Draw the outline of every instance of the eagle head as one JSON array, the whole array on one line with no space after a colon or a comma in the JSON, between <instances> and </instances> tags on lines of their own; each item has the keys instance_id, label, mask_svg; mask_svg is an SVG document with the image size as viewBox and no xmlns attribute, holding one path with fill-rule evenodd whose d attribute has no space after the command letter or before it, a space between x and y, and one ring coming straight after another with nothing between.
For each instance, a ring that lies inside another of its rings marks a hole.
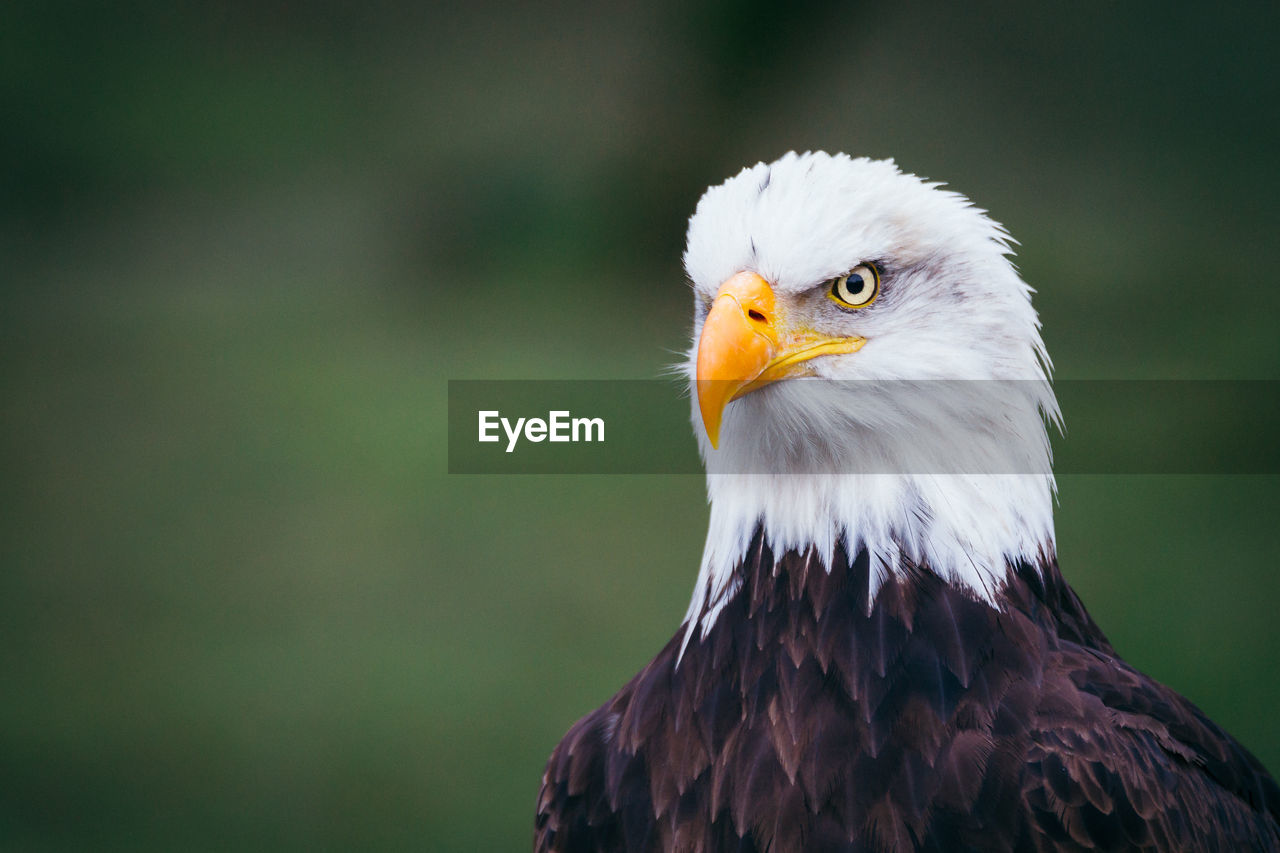
<instances>
[{"instance_id":1,"label":"eagle head","mask_svg":"<svg viewBox=\"0 0 1280 853\"><path fill-rule=\"evenodd\" d=\"M690 220L684 263L696 297L693 341L685 367L692 386L693 417L707 471L713 518L690 617L711 616L734 582L732 569L758 525L775 548L813 549L828 562L836 545L872 552L877 584L894 571L921 565L990 598L1010 561L1052 548L1052 479L1045 419L1059 419L1031 292L1011 262L1009 233L963 196L899 170L893 162L811 152L752 166L705 193Z\"/></svg>"}]
</instances>

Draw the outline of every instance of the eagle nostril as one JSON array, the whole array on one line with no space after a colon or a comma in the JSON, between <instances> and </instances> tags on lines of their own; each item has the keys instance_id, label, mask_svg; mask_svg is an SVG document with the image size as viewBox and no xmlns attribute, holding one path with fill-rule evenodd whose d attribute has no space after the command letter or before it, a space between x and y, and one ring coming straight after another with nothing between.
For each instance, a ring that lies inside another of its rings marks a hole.
<instances>
[{"instance_id":1,"label":"eagle nostril","mask_svg":"<svg viewBox=\"0 0 1280 853\"><path fill-rule=\"evenodd\" d=\"M764 314L751 308L748 312L748 316L752 321L760 323L768 322Z\"/></svg>"}]
</instances>

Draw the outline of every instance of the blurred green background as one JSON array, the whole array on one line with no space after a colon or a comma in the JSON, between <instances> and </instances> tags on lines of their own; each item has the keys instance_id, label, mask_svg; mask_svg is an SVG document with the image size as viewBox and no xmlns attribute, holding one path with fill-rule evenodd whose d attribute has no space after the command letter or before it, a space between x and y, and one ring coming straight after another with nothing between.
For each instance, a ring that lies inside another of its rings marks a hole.
<instances>
[{"instance_id":1,"label":"blurred green background","mask_svg":"<svg viewBox=\"0 0 1280 853\"><path fill-rule=\"evenodd\" d=\"M7 850L526 850L542 763L561 733L640 668L677 627L691 589L707 516L699 477L449 477L444 436L447 378L654 378L686 343L690 304L679 263L685 221L705 186L794 147L886 156L971 195L1020 239L1019 266L1033 286L1060 378L1280 378L1274 251L1280 218L1280 82L1273 51L1280 7L1267 5L940 3L633 3L311 4L242 1L211 4L9 2L0 9L0 497L0 848ZM1277 477L1064 477L1058 520L1061 565L1123 655L1196 701L1270 765L1280 770Z\"/></svg>"}]
</instances>

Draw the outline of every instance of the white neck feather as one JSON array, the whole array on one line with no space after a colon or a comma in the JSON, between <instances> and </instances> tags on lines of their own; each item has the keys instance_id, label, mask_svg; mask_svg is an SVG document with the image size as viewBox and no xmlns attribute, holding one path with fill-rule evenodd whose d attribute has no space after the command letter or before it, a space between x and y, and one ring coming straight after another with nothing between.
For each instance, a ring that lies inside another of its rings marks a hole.
<instances>
[{"instance_id":1,"label":"white neck feather","mask_svg":"<svg viewBox=\"0 0 1280 853\"><path fill-rule=\"evenodd\" d=\"M773 553L814 551L829 572L837 544L851 555L866 547L871 560L869 602L886 579L912 565L926 566L940 576L993 603L1013 561L1034 561L1054 549L1053 503L1054 485L1052 475L1028 474L712 474L707 477L711 511L707 539L694 594L685 618L690 636L696 624L704 634L739 588L739 568L756 529L760 526Z\"/></svg>"},{"instance_id":2,"label":"white neck feather","mask_svg":"<svg viewBox=\"0 0 1280 853\"><path fill-rule=\"evenodd\" d=\"M711 507L708 534L696 587L686 617L688 640L697 624L705 634L740 586L740 568L757 527L774 553L812 551L830 572L838 545L851 556L866 548L871 562L869 603L886 579L922 567L994 604L1013 562L1035 563L1055 550L1053 515L1055 485L1045 419L1058 424L1058 408L1046 376L1031 379L868 383L800 379L781 382L737 400L726 411L718 451L699 433Z\"/></svg>"}]
</instances>

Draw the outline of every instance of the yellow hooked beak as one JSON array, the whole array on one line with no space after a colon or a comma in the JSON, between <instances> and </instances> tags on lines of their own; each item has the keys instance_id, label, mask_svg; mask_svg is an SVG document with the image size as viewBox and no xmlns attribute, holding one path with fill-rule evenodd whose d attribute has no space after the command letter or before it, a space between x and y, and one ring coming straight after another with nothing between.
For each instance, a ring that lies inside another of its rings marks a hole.
<instances>
[{"instance_id":1,"label":"yellow hooked beak","mask_svg":"<svg viewBox=\"0 0 1280 853\"><path fill-rule=\"evenodd\" d=\"M743 271L726 280L719 289L704 323L697 351L696 380L699 406L708 437L713 447L718 448L719 432L724 408L733 400L778 380L808 373L807 361L821 355L857 352L866 343L865 338L855 336L837 338L819 334L808 329L788 327L780 313L773 289L756 273Z\"/></svg>"}]
</instances>

